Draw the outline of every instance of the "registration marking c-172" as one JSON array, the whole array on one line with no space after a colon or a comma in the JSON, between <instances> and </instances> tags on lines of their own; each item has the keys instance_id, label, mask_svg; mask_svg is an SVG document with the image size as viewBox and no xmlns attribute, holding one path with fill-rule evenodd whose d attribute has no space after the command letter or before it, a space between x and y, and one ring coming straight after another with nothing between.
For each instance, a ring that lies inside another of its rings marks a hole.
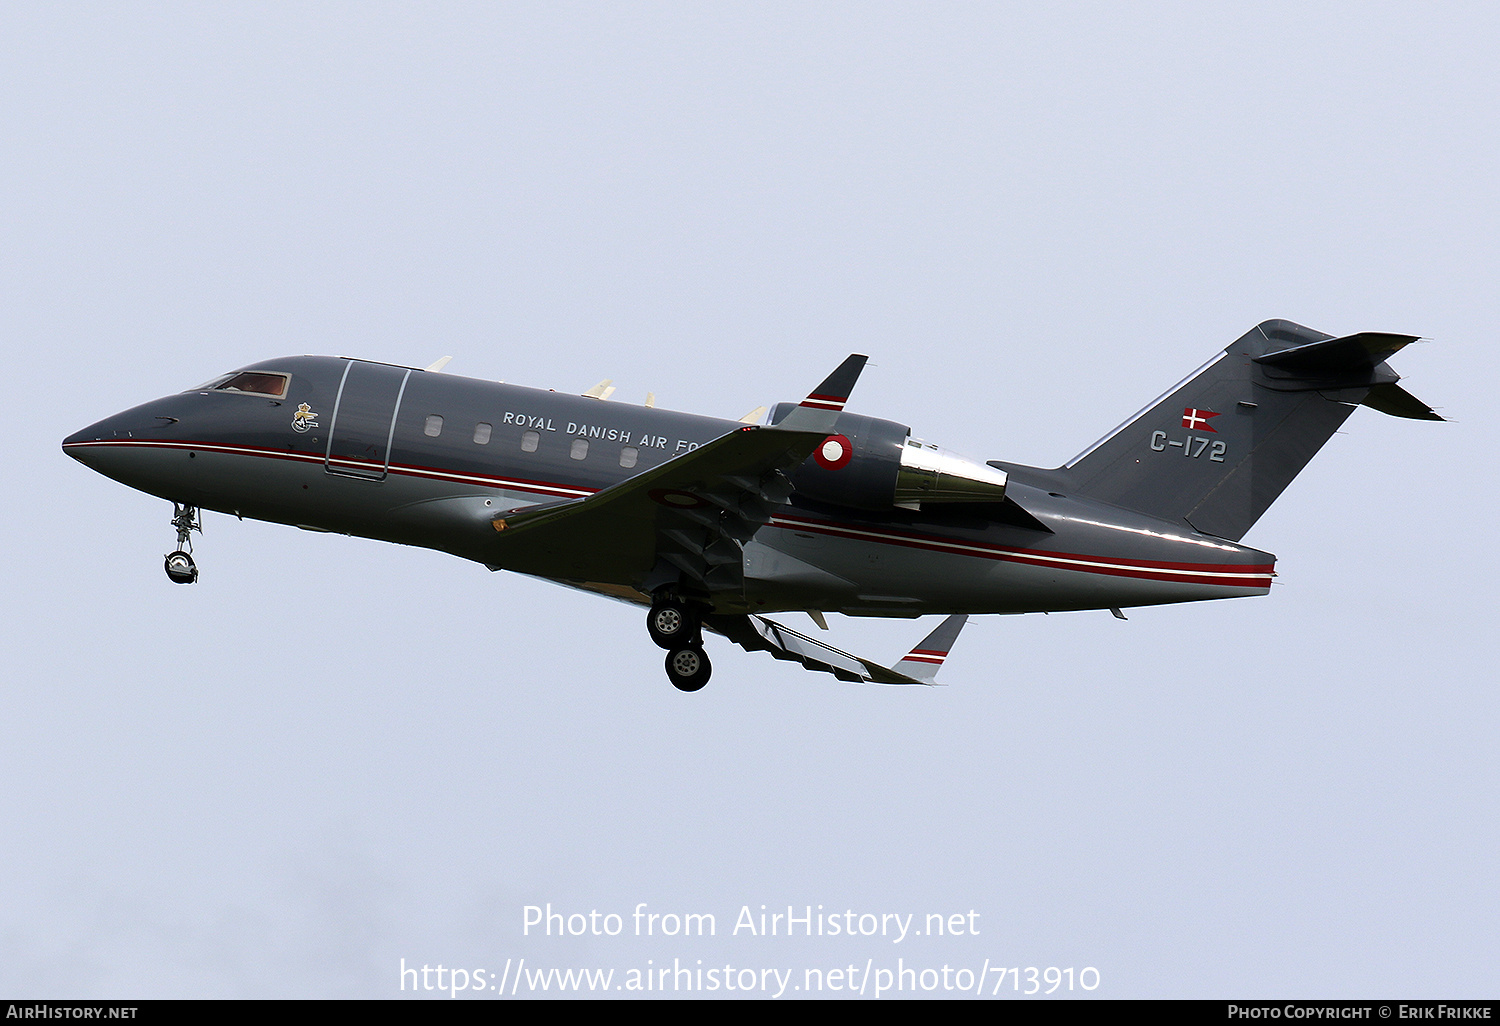
<instances>
[{"instance_id":1,"label":"registration marking c-172","mask_svg":"<svg viewBox=\"0 0 1500 1026\"><path fill-rule=\"evenodd\" d=\"M178 549L165 557L168 576L179 584L198 580L190 546L204 510L438 549L495 569L525 573L646 607L648 634L665 651L667 677L683 691L697 691L709 678L706 633L851 681L930 685L971 615L1126 607L1267 594L1276 557L1240 543L1255 521L1359 404L1410 419L1443 419L1404 390L1386 360L1417 337L1370 331L1338 338L1286 321L1267 321L1250 330L1201 371L1070 462L1055 469L973 460L912 437L906 425L844 411L867 358L851 355L800 402L779 404L759 425L610 402L607 381L580 396L460 377L440 372L329 356L269 360L102 420L66 438L63 451L107 476L172 502ZM772 618L796 610L826 627L825 614L944 618L905 657L889 665L855 656ZM1143 460L1141 445L1185 459Z\"/></svg>"},{"instance_id":2,"label":"registration marking c-172","mask_svg":"<svg viewBox=\"0 0 1500 1026\"><path fill-rule=\"evenodd\" d=\"M1222 440L1191 436L1184 440L1169 439L1166 431L1158 429L1152 432L1149 445L1153 451L1163 451L1172 446L1183 450L1183 455L1199 459L1207 449L1209 460L1216 462L1224 462L1227 451L1227 443Z\"/></svg>"}]
</instances>

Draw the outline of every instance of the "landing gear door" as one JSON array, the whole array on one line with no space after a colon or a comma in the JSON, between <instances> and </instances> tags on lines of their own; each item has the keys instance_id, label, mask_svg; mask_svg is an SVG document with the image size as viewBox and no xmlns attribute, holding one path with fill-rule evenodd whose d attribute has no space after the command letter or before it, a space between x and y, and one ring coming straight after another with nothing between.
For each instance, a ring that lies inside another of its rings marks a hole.
<instances>
[{"instance_id":1,"label":"landing gear door","mask_svg":"<svg viewBox=\"0 0 1500 1026\"><path fill-rule=\"evenodd\" d=\"M396 418L406 383L411 371L406 368L350 360L347 364L334 409L325 461L328 473L381 481L387 474Z\"/></svg>"}]
</instances>

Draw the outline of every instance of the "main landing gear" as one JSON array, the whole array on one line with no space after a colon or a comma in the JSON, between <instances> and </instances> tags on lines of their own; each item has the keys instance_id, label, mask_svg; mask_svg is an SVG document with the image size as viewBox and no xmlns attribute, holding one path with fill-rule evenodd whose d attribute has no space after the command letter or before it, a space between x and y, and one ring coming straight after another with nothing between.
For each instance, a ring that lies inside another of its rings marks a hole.
<instances>
[{"instance_id":1,"label":"main landing gear","mask_svg":"<svg viewBox=\"0 0 1500 1026\"><path fill-rule=\"evenodd\" d=\"M705 686L711 676L711 663L701 645L689 646L669 650L665 664L668 677L676 688L685 692L695 692Z\"/></svg>"},{"instance_id":2,"label":"main landing gear","mask_svg":"<svg viewBox=\"0 0 1500 1026\"><path fill-rule=\"evenodd\" d=\"M667 651L665 666L668 678L675 687L684 692L698 692L708 681L711 674L711 664L703 648L700 622L697 615L689 606L676 598L658 598L653 604L647 618L647 629L653 642Z\"/></svg>"},{"instance_id":3,"label":"main landing gear","mask_svg":"<svg viewBox=\"0 0 1500 1026\"><path fill-rule=\"evenodd\" d=\"M191 555L191 531L202 532L200 513L195 506L174 503L174 515L171 522L177 533L177 550L165 556L164 569L169 579L175 584L194 584L198 579L199 571Z\"/></svg>"}]
</instances>

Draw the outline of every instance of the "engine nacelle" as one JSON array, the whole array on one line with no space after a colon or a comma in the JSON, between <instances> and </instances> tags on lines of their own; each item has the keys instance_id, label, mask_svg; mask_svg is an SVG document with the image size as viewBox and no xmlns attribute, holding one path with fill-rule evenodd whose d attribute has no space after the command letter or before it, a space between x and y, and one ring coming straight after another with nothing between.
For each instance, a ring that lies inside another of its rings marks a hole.
<instances>
[{"instance_id":1,"label":"engine nacelle","mask_svg":"<svg viewBox=\"0 0 1500 1026\"><path fill-rule=\"evenodd\" d=\"M910 437L910 428L902 424L845 412L838 415L834 432L790 477L797 492L817 501L869 510L885 510L895 507L915 509L926 503L997 502L1004 498L1007 475L996 469ZM781 403L772 410L771 423L777 423L797 404Z\"/></svg>"}]
</instances>

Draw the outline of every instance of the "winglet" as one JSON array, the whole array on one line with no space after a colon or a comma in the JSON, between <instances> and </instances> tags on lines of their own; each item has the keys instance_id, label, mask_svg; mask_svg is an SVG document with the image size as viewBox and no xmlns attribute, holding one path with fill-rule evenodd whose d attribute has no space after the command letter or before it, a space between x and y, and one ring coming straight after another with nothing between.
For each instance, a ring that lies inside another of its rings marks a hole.
<instances>
[{"instance_id":1,"label":"winglet","mask_svg":"<svg viewBox=\"0 0 1500 1026\"><path fill-rule=\"evenodd\" d=\"M968 618L968 614L953 614L946 618L904 658L891 668L895 671L926 682L933 682L937 674Z\"/></svg>"},{"instance_id":2,"label":"winglet","mask_svg":"<svg viewBox=\"0 0 1500 1026\"><path fill-rule=\"evenodd\" d=\"M819 432L831 431L868 359L866 355L852 354L801 402L776 425L780 429Z\"/></svg>"}]
</instances>

